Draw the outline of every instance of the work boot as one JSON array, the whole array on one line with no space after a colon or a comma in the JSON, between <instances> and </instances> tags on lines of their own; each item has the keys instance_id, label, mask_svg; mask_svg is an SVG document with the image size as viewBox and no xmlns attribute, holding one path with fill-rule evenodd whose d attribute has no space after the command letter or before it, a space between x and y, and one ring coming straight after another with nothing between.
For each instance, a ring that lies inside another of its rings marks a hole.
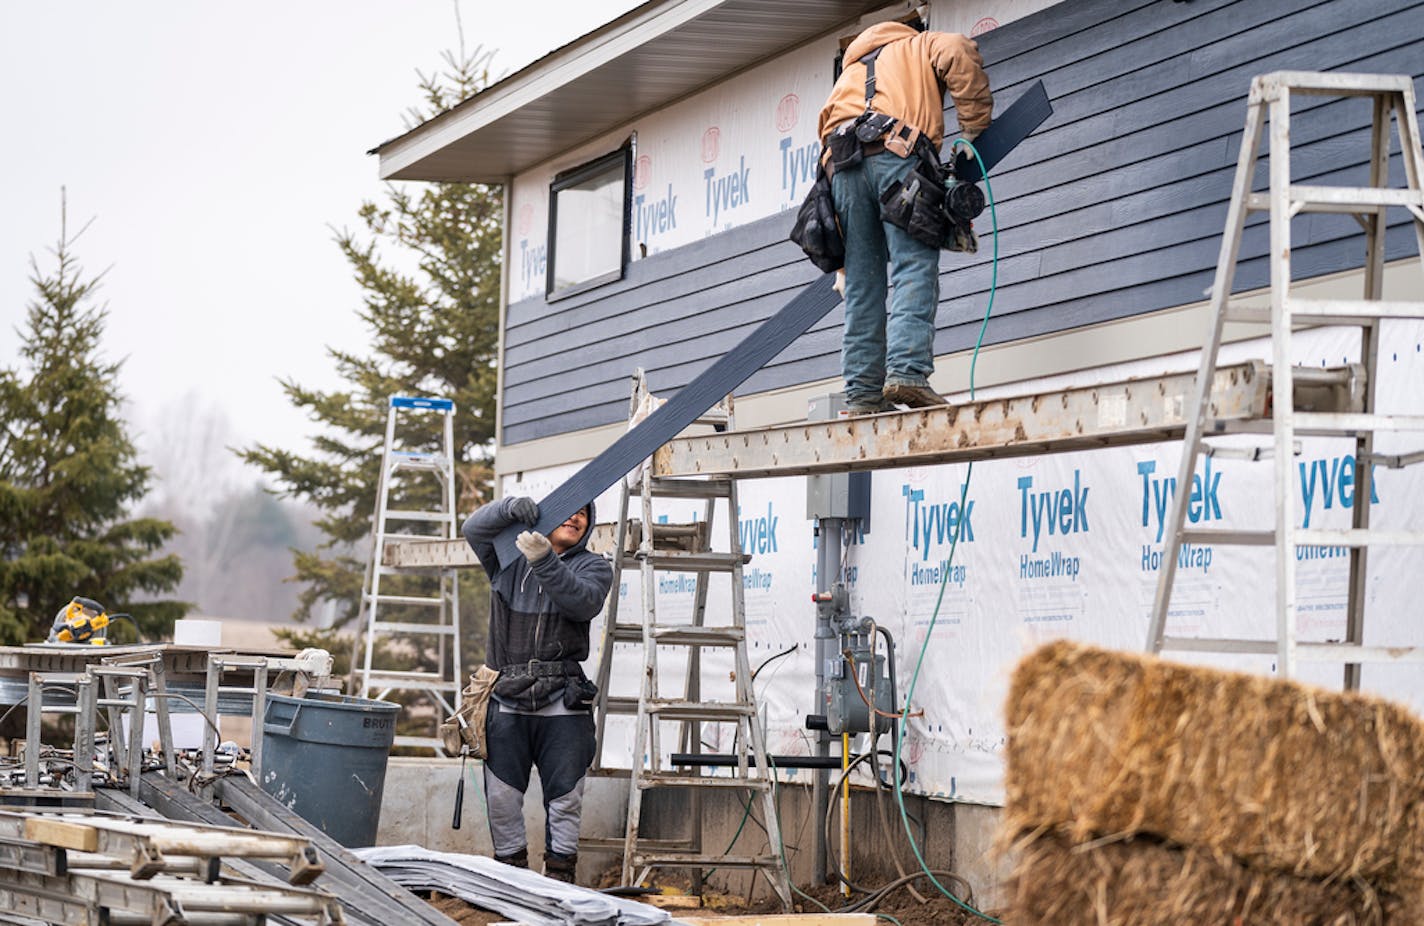
<instances>
[{"instance_id":1,"label":"work boot","mask_svg":"<svg viewBox=\"0 0 1424 926\"><path fill-rule=\"evenodd\" d=\"M549 850L545 855L545 877L574 885L576 872L577 854L564 855Z\"/></svg>"},{"instance_id":2,"label":"work boot","mask_svg":"<svg viewBox=\"0 0 1424 926\"><path fill-rule=\"evenodd\" d=\"M928 385L916 385L901 383L891 383L884 387L883 396L886 401L914 409L919 408L926 408L950 404L945 398L937 393Z\"/></svg>"},{"instance_id":3,"label":"work boot","mask_svg":"<svg viewBox=\"0 0 1424 926\"><path fill-rule=\"evenodd\" d=\"M847 407L847 412L850 417L858 417L898 411L897 407L892 402L882 399L878 401L858 402L848 402Z\"/></svg>"},{"instance_id":4,"label":"work boot","mask_svg":"<svg viewBox=\"0 0 1424 926\"><path fill-rule=\"evenodd\" d=\"M519 850L515 853L507 856L494 855L494 860L513 867L527 869L528 867L528 853L527 847Z\"/></svg>"}]
</instances>

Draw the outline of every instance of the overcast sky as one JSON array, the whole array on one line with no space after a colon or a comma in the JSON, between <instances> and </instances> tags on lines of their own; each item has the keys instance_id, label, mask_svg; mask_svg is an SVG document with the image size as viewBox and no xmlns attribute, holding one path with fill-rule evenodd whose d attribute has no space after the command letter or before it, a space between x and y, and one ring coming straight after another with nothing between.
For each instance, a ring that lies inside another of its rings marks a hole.
<instances>
[{"instance_id":1,"label":"overcast sky","mask_svg":"<svg viewBox=\"0 0 1424 926\"><path fill-rule=\"evenodd\" d=\"M360 201L381 196L377 160L364 152L403 131L402 112L420 102L416 71L434 71L444 50L458 47L455 0L252 0L239 4L95 0L0 3L0 367L19 364L17 329L33 296L28 255L47 273L60 229L60 186L67 187L70 231L95 219L74 250L88 273L109 269L100 294L108 307L107 354L124 360L122 382L141 441L177 405L216 410L228 417L235 442L303 446L312 426L282 398L278 376L326 389L338 384L324 347L360 349L359 292L334 243L330 226L356 226ZM636 0L543 0L536 4L486 0L458 0L466 45L496 49L495 72L511 72L637 5Z\"/></svg>"}]
</instances>

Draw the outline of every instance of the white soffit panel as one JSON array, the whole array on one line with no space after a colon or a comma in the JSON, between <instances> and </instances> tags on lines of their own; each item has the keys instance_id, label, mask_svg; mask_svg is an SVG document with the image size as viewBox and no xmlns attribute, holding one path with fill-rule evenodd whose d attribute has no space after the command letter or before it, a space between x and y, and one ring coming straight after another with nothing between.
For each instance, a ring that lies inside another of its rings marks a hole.
<instances>
[{"instance_id":1,"label":"white soffit panel","mask_svg":"<svg viewBox=\"0 0 1424 926\"><path fill-rule=\"evenodd\" d=\"M653 0L554 52L408 132L377 147L382 179L500 182L563 151L877 9L885 7L884 0Z\"/></svg>"}]
</instances>

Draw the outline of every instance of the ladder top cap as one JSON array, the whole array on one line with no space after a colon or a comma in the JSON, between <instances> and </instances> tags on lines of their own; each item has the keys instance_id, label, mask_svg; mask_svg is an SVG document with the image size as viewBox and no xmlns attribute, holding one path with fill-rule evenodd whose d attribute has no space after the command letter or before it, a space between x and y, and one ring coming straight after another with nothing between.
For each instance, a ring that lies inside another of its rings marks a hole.
<instances>
[{"instance_id":1,"label":"ladder top cap","mask_svg":"<svg viewBox=\"0 0 1424 926\"><path fill-rule=\"evenodd\" d=\"M420 397L392 396L389 401L392 408L424 409L443 411L454 411L454 405L452 400L447 399Z\"/></svg>"},{"instance_id":2,"label":"ladder top cap","mask_svg":"<svg viewBox=\"0 0 1424 926\"><path fill-rule=\"evenodd\" d=\"M1409 75L1395 74L1296 71L1287 70L1271 72L1256 76L1253 81L1255 85L1282 87L1306 91L1320 91L1344 94L1364 94L1384 92L1400 92L1413 87L1412 79Z\"/></svg>"}]
</instances>

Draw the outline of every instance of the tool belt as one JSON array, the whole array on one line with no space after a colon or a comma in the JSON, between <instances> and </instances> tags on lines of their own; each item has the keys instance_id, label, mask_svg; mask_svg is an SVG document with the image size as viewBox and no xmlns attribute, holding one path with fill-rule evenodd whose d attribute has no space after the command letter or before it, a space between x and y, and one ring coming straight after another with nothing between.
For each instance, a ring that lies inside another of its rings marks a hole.
<instances>
[{"instance_id":1,"label":"tool belt","mask_svg":"<svg viewBox=\"0 0 1424 926\"><path fill-rule=\"evenodd\" d=\"M507 666L500 670L501 675L513 678L524 676L535 678L578 676L582 674L582 669L578 662L571 660L550 661L530 660L526 663L518 663Z\"/></svg>"},{"instance_id":2,"label":"tool belt","mask_svg":"<svg viewBox=\"0 0 1424 926\"><path fill-rule=\"evenodd\" d=\"M486 736L486 720L490 698L500 673L483 664L476 672L471 674L468 685L461 692L460 705L455 714L441 724L439 733L446 753L453 756L465 753L474 758L483 759L488 757L488 742Z\"/></svg>"},{"instance_id":3,"label":"tool belt","mask_svg":"<svg viewBox=\"0 0 1424 926\"><path fill-rule=\"evenodd\" d=\"M500 670L495 692L501 697L514 700L529 699L537 706L550 702L556 697L560 697L565 707L571 710L588 710L599 692L597 686L586 677L579 662L572 660L545 661L530 660L526 662L512 664Z\"/></svg>"}]
</instances>

